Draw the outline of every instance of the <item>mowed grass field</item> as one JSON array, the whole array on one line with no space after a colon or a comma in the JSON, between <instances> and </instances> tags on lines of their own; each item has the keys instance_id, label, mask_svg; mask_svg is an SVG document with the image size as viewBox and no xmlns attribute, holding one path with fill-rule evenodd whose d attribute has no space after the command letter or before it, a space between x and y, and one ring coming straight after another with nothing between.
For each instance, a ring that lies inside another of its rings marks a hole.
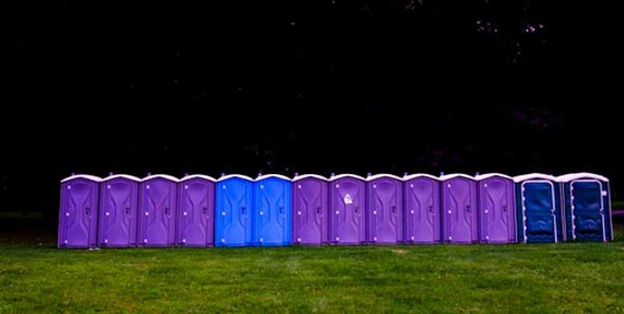
<instances>
[{"instance_id":1,"label":"mowed grass field","mask_svg":"<svg viewBox=\"0 0 624 314\"><path fill-rule=\"evenodd\" d=\"M624 312L624 227L618 224L616 243L575 243L516 245L470 245L322 247L242 248L206 248L60 250L50 244L9 242L0 243L0 313L69 312L276 312L370 312L529 312L538 313L561 312Z\"/></svg>"}]
</instances>

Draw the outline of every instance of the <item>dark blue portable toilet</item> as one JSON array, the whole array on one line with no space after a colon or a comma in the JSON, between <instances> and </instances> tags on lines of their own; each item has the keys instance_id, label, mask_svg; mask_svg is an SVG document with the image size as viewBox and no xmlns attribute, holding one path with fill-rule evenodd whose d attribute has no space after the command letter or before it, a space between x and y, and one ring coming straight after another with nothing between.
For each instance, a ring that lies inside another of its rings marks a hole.
<instances>
[{"instance_id":1,"label":"dark blue portable toilet","mask_svg":"<svg viewBox=\"0 0 624 314\"><path fill-rule=\"evenodd\" d=\"M218 179L215 186L215 246L250 246L252 243L252 220L253 200L253 179L249 177L241 175L227 175Z\"/></svg>"},{"instance_id":2,"label":"dark blue portable toilet","mask_svg":"<svg viewBox=\"0 0 624 314\"><path fill-rule=\"evenodd\" d=\"M600 175L589 173L573 173L557 177L557 181L560 183L562 192L565 216L565 230L566 240L587 241L609 241L613 239L609 179Z\"/></svg>"},{"instance_id":3,"label":"dark blue portable toilet","mask_svg":"<svg viewBox=\"0 0 624 314\"><path fill-rule=\"evenodd\" d=\"M516 201L518 233L517 236L518 242L531 243L551 243L563 241L563 231L562 212L559 189L559 184L553 176L537 173L533 173L514 177L516 193Z\"/></svg>"},{"instance_id":4,"label":"dark blue portable toilet","mask_svg":"<svg viewBox=\"0 0 624 314\"><path fill-rule=\"evenodd\" d=\"M252 244L256 246L282 246L291 244L292 224L292 182L290 178L281 175L271 174L258 177L254 183L254 198L253 219L253 235Z\"/></svg>"}]
</instances>

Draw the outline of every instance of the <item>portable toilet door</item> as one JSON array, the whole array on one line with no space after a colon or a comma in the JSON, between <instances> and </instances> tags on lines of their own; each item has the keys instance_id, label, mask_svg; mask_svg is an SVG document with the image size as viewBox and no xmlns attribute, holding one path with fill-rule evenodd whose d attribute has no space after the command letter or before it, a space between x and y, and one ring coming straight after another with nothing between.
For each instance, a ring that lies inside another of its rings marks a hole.
<instances>
[{"instance_id":1,"label":"portable toilet door","mask_svg":"<svg viewBox=\"0 0 624 314\"><path fill-rule=\"evenodd\" d=\"M142 181L140 187L140 213L138 221L139 234L138 243L140 246L151 247L158 247L173 246L175 243L175 222L177 202L177 178L167 175L158 174L145 177Z\"/></svg>"},{"instance_id":2,"label":"portable toilet door","mask_svg":"<svg viewBox=\"0 0 624 314\"><path fill-rule=\"evenodd\" d=\"M613 239L609 181L606 177L590 173L574 173L557 177L557 181L561 184L564 199L566 234L568 240L591 241L601 241L605 242Z\"/></svg>"},{"instance_id":3,"label":"portable toilet door","mask_svg":"<svg viewBox=\"0 0 624 314\"><path fill-rule=\"evenodd\" d=\"M404 185L404 201L405 211L404 238L406 243L423 244L427 244L440 243L441 239L440 187L440 182L438 178L427 174L414 174L403 177Z\"/></svg>"},{"instance_id":4,"label":"portable toilet door","mask_svg":"<svg viewBox=\"0 0 624 314\"><path fill-rule=\"evenodd\" d=\"M367 177L366 207L367 227L366 238L368 243L375 244L396 244L403 241L403 182L401 178L390 174L379 174Z\"/></svg>"},{"instance_id":5,"label":"portable toilet door","mask_svg":"<svg viewBox=\"0 0 624 314\"><path fill-rule=\"evenodd\" d=\"M513 178L503 174L493 173L476 176L478 186L479 220L479 241L482 243L516 243L516 219L514 189L514 183Z\"/></svg>"},{"instance_id":6,"label":"portable toilet door","mask_svg":"<svg viewBox=\"0 0 624 314\"><path fill-rule=\"evenodd\" d=\"M136 246L138 202L138 187L140 179L136 177L127 175L111 175L104 179L100 185L100 207L98 229L98 243L100 247L129 247Z\"/></svg>"},{"instance_id":7,"label":"portable toilet door","mask_svg":"<svg viewBox=\"0 0 624 314\"><path fill-rule=\"evenodd\" d=\"M328 185L327 178L318 175L308 174L293 177L293 223L292 242L296 244L309 245L320 245L327 242L327 232Z\"/></svg>"},{"instance_id":8,"label":"portable toilet door","mask_svg":"<svg viewBox=\"0 0 624 314\"><path fill-rule=\"evenodd\" d=\"M272 174L259 176L254 183L254 200L255 204L253 212L253 233L252 244L256 246L282 246L291 244L292 228L292 183L291 179L282 175Z\"/></svg>"},{"instance_id":9,"label":"portable toilet door","mask_svg":"<svg viewBox=\"0 0 624 314\"><path fill-rule=\"evenodd\" d=\"M533 173L514 177L516 193L516 201L518 228L517 238L519 242L530 243L551 243L558 242L563 240L563 226L561 216L559 185L554 176L536 173Z\"/></svg>"},{"instance_id":10,"label":"portable toilet door","mask_svg":"<svg viewBox=\"0 0 624 314\"><path fill-rule=\"evenodd\" d=\"M345 245L355 245L365 243L366 239L366 211L365 206L366 200L365 193L365 179L359 176L350 174L341 174L343 175L333 176L329 179L330 183L329 202L329 241L334 244Z\"/></svg>"},{"instance_id":11,"label":"portable toilet door","mask_svg":"<svg viewBox=\"0 0 624 314\"><path fill-rule=\"evenodd\" d=\"M214 195L215 183L215 179L211 177L203 175L190 175L180 179L178 186L178 201L176 243L181 246L193 246L202 247L214 245L214 206L215 200Z\"/></svg>"},{"instance_id":12,"label":"portable toilet door","mask_svg":"<svg viewBox=\"0 0 624 314\"><path fill-rule=\"evenodd\" d=\"M443 242L461 244L472 243L478 241L477 185L473 177L463 174L450 174L441 177L442 187L441 191L443 212L442 218L443 226Z\"/></svg>"},{"instance_id":13,"label":"portable toilet door","mask_svg":"<svg viewBox=\"0 0 624 314\"><path fill-rule=\"evenodd\" d=\"M99 197L99 185L101 178L89 175L73 175L61 181L61 203L59 216L58 245L59 248L87 248L96 246L98 205Z\"/></svg>"},{"instance_id":14,"label":"portable toilet door","mask_svg":"<svg viewBox=\"0 0 624 314\"><path fill-rule=\"evenodd\" d=\"M252 216L251 212L253 209L253 179L249 177L241 175L228 175L218 178L215 189L216 198L215 207L215 246L250 246L252 243Z\"/></svg>"}]
</instances>

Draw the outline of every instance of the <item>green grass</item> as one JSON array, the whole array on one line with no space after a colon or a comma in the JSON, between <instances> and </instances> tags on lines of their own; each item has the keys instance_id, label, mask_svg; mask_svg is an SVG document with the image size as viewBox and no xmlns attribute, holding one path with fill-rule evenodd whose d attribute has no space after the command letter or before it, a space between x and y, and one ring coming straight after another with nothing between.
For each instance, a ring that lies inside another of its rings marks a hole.
<instances>
[{"instance_id":1,"label":"green grass","mask_svg":"<svg viewBox=\"0 0 624 314\"><path fill-rule=\"evenodd\" d=\"M59 250L47 244L0 243L0 313L61 312L216 312L231 311L256 312L484 312L597 312L624 312L624 237L621 225L618 229L618 241L611 243L566 243L541 245L399 246L245 248L190 249L186 248L146 249Z\"/></svg>"},{"instance_id":2,"label":"green grass","mask_svg":"<svg viewBox=\"0 0 624 314\"><path fill-rule=\"evenodd\" d=\"M613 201L612 208L615 209L624 209L624 201Z\"/></svg>"}]
</instances>

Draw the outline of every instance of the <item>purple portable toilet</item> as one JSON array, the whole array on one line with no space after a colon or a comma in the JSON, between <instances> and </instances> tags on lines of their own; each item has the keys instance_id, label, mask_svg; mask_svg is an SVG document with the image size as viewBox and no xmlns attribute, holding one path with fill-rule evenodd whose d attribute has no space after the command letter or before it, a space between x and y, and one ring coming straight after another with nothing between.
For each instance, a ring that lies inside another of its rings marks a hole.
<instances>
[{"instance_id":1,"label":"purple portable toilet","mask_svg":"<svg viewBox=\"0 0 624 314\"><path fill-rule=\"evenodd\" d=\"M367 178L366 208L367 226L366 238L368 243L375 244L396 244L403 241L403 182L401 178L390 174L377 174Z\"/></svg>"},{"instance_id":2,"label":"purple portable toilet","mask_svg":"<svg viewBox=\"0 0 624 314\"><path fill-rule=\"evenodd\" d=\"M100 208L98 224L98 243L100 247L127 247L136 245L136 233L138 202L138 187L140 179L136 177L127 175L112 175L102 180L100 187Z\"/></svg>"},{"instance_id":3,"label":"purple portable toilet","mask_svg":"<svg viewBox=\"0 0 624 314\"><path fill-rule=\"evenodd\" d=\"M478 186L479 222L479 241L482 243L516 243L516 218L514 191L514 182L512 177L503 174L495 173L490 173L477 176Z\"/></svg>"},{"instance_id":4,"label":"purple portable toilet","mask_svg":"<svg viewBox=\"0 0 624 314\"><path fill-rule=\"evenodd\" d=\"M178 218L177 216L178 225L176 235L176 244L183 246L196 246L201 247L214 245L214 197L215 179L211 177L203 175L190 175L180 179L178 186Z\"/></svg>"},{"instance_id":5,"label":"purple portable toilet","mask_svg":"<svg viewBox=\"0 0 624 314\"><path fill-rule=\"evenodd\" d=\"M406 243L423 244L441 243L441 223L440 200L440 182L438 177L426 174L413 174L403 177L404 184L405 218L405 225L404 234Z\"/></svg>"},{"instance_id":6,"label":"purple portable toilet","mask_svg":"<svg viewBox=\"0 0 624 314\"><path fill-rule=\"evenodd\" d=\"M177 197L177 183L179 180L172 176L159 174L157 175L151 175L141 180L140 190L139 209L140 213L138 221L138 244L142 246L151 247L159 247L170 246L175 243L175 221Z\"/></svg>"},{"instance_id":7,"label":"purple portable toilet","mask_svg":"<svg viewBox=\"0 0 624 314\"><path fill-rule=\"evenodd\" d=\"M59 214L58 243L58 248L87 248L96 246L98 202L99 194L99 184L102 180L101 178L89 175L73 175L61 181L61 204Z\"/></svg>"},{"instance_id":8,"label":"purple portable toilet","mask_svg":"<svg viewBox=\"0 0 624 314\"><path fill-rule=\"evenodd\" d=\"M366 180L362 177L351 174L341 174L343 175L333 176L329 179L329 213L328 217L329 229L329 239L330 243L342 245L355 245L364 243L366 239L365 235L366 231L366 212L365 205L366 201L365 192Z\"/></svg>"},{"instance_id":9,"label":"purple portable toilet","mask_svg":"<svg viewBox=\"0 0 624 314\"><path fill-rule=\"evenodd\" d=\"M327 178L313 174L299 175L293 179L293 224L292 241L294 244L313 245L320 245L328 242L327 237L328 232L327 227L327 219L328 197L327 193L328 183Z\"/></svg>"},{"instance_id":10,"label":"purple portable toilet","mask_svg":"<svg viewBox=\"0 0 624 314\"><path fill-rule=\"evenodd\" d=\"M441 184L442 208L443 215L442 216L443 235L442 240L449 243L458 244L472 243L478 241L477 202L477 184L473 177L463 174L450 174L440 177Z\"/></svg>"}]
</instances>

